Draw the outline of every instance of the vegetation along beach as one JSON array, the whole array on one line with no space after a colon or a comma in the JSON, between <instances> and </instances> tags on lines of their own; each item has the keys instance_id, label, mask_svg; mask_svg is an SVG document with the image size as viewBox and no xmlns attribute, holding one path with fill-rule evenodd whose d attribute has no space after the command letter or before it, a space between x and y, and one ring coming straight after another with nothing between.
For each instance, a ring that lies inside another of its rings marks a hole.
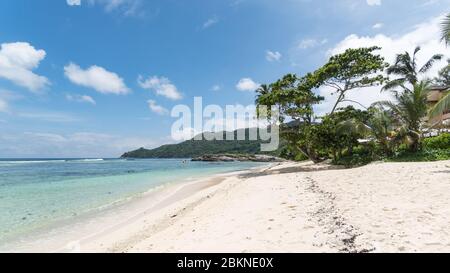
<instances>
[{"instance_id":1,"label":"vegetation along beach","mask_svg":"<svg viewBox=\"0 0 450 273\"><path fill-rule=\"evenodd\" d=\"M335 253L450 252L450 1L386 1L252 1L190 1L189 7L182 1L93 1L73 0L24 4L19 0L0 5L0 252L95 253Z\"/></svg>"}]
</instances>

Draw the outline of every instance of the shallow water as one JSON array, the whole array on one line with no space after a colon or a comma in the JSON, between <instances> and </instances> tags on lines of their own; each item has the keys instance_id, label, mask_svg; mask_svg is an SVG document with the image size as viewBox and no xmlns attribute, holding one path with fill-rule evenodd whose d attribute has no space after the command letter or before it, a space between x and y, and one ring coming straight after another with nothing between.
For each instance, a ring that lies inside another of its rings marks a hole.
<instances>
[{"instance_id":1,"label":"shallow water","mask_svg":"<svg viewBox=\"0 0 450 273\"><path fill-rule=\"evenodd\" d=\"M14 159L2 159L0 163L0 246L5 242L28 235L39 230L44 230L59 221L67 221L74 220L92 212L104 210L113 205L137 196L152 189L165 184L199 178L215 174L243 170L264 165L260 163L241 162L219 163L191 162L187 160L177 159L158 160L154 159L137 160L115 159Z\"/></svg>"}]
</instances>

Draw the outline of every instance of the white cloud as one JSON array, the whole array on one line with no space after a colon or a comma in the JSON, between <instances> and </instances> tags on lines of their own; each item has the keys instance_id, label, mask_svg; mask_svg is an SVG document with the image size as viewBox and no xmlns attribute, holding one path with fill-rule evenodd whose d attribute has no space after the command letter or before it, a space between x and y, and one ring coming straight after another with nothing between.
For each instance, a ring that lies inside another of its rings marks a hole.
<instances>
[{"instance_id":1,"label":"white cloud","mask_svg":"<svg viewBox=\"0 0 450 273\"><path fill-rule=\"evenodd\" d=\"M217 85L212 86L211 90L214 91L220 91L221 90L221 86L217 84Z\"/></svg>"},{"instance_id":2,"label":"white cloud","mask_svg":"<svg viewBox=\"0 0 450 273\"><path fill-rule=\"evenodd\" d=\"M260 87L260 84L255 82L250 78L243 78L237 83L236 88L240 91L254 91Z\"/></svg>"},{"instance_id":3,"label":"white cloud","mask_svg":"<svg viewBox=\"0 0 450 273\"><path fill-rule=\"evenodd\" d=\"M270 62L276 61L280 61L281 57L282 59L282 54L280 52L276 51L274 52L269 50L267 51L266 52L266 60Z\"/></svg>"},{"instance_id":4,"label":"white cloud","mask_svg":"<svg viewBox=\"0 0 450 273\"><path fill-rule=\"evenodd\" d=\"M50 84L49 80L46 77L35 74L32 70L37 68L42 60L45 58L46 54L45 50L36 50L31 44L24 42L18 42L14 43L7 43L1 44L0 53L0 77L11 81L17 85L27 88L31 91L35 92L45 87Z\"/></svg>"},{"instance_id":5,"label":"white cloud","mask_svg":"<svg viewBox=\"0 0 450 273\"><path fill-rule=\"evenodd\" d=\"M71 6L80 6L81 4L81 0L66 0L68 5Z\"/></svg>"},{"instance_id":6,"label":"white cloud","mask_svg":"<svg viewBox=\"0 0 450 273\"><path fill-rule=\"evenodd\" d=\"M210 27L218 23L219 22L219 18L217 16L213 16L203 23L202 28L205 29Z\"/></svg>"},{"instance_id":7,"label":"white cloud","mask_svg":"<svg viewBox=\"0 0 450 273\"><path fill-rule=\"evenodd\" d=\"M373 25L372 28L375 29L380 29L385 25L382 23L377 23Z\"/></svg>"},{"instance_id":8,"label":"white cloud","mask_svg":"<svg viewBox=\"0 0 450 273\"><path fill-rule=\"evenodd\" d=\"M148 106L151 111L160 115L164 115L168 114L169 111L165 108L164 107L157 104L156 101L152 100L147 100Z\"/></svg>"},{"instance_id":9,"label":"white cloud","mask_svg":"<svg viewBox=\"0 0 450 273\"><path fill-rule=\"evenodd\" d=\"M370 6L380 6L382 4L381 0L366 0L367 4Z\"/></svg>"},{"instance_id":10,"label":"white cloud","mask_svg":"<svg viewBox=\"0 0 450 273\"><path fill-rule=\"evenodd\" d=\"M31 119L45 122L58 123L67 123L78 122L81 120L77 117L73 116L69 114L57 112L42 112L37 111L33 112L23 112L15 113L13 114L20 118Z\"/></svg>"},{"instance_id":11,"label":"white cloud","mask_svg":"<svg viewBox=\"0 0 450 273\"><path fill-rule=\"evenodd\" d=\"M300 49L306 49L311 48L322 45L326 44L329 41L326 39L322 39L324 40L318 41L319 40L308 38L310 39L305 39L301 41L300 42L297 47Z\"/></svg>"},{"instance_id":12,"label":"white cloud","mask_svg":"<svg viewBox=\"0 0 450 273\"><path fill-rule=\"evenodd\" d=\"M344 52L347 48L356 48L363 47L378 46L382 48L378 53L385 57L386 62L393 63L397 54L407 51L411 53L416 46L421 46L422 50L417 54L417 61L420 66L433 55L438 53L447 54L443 61L437 63L424 77L434 77L439 69L445 65L445 60L450 56L448 49L440 40L440 23L443 17L437 17L416 26L410 31L404 34L388 36L383 34L379 34L374 36L360 36L353 34L348 36L334 47L328 51L328 55L333 55ZM355 100L366 106L370 106L374 102L391 98L390 92L380 92L380 86L351 91L348 95L347 99ZM318 107L320 113L324 113L330 111L336 99L336 96L331 95L331 89L323 88L318 92L326 97L325 103ZM352 105L359 107L356 103ZM340 105L345 106L346 104Z\"/></svg>"},{"instance_id":13,"label":"white cloud","mask_svg":"<svg viewBox=\"0 0 450 273\"><path fill-rule=\"evenodd\" d=\"M142 6L142 0L85 0L90 5L102 5L106 12L112 12L117 10L125 15L125 16L142 15L143 13L141 6ZM65 0L69 6L82 6L82 1L80 0Z\"/></svg>"},{"instance_id":14,"label":"white cloud","mask_svg":"<svg viewBox=\"0 0 450 273\"><path fill-rule=\"evenodd\" d=\"M18 100L23 98L23 96L11 91L3 89L0 89L0 112L11 114L12 114L12 111L10 109L10 102L13 101Z\"/></svg>"},{"instance_id":15,"label":"white cloud","mask_svg":"<svg viewBox=\"0 0 450 273\"><path fill-rule=\"evenodd\" d=\"M66 97L67 100L70 101L78 102L83 103L89 103L93 105L96 105L96 101L90 96L86 95L82 95L74 94L76 95L67 94Z\"/></svg>"},{"instance_id":16,"label":"white cloud","mask_svg":"<svg viewBox=\"0 0 450 273\"><path fill-rule=\"evenodd\" d=\"M157 95L159 95L163 96L172 100L178 100L182 99L182 96L175 85L171 83L169 79L165 77L152 76L145 79L141 76L139 76L138 80L138 84L144 89L150 89L155 91Z\"/></svg>"},{"instance_id":17,"label":"white cloud","mask_svg":"<svg viewBox=\"0 0 450 273\"><path fill-rule=\"evenodd\" d=\"M117 94L117 95L130 93L130 91L124 82L122 78L117 75L116 73L110 72L103 68L95 65L88 68L89 69L84 70L74 63L70 63L70 64L64 67L65 74L68 79L73 83L85 87L92 88L97 91L103 94Z\"/></svg>"},{"instance_id":18,"label":"white cloud","mask_svg":"<svg viewBox=\"0 0 450 273\"><path fill-rule=\"evenodd\" d=\"M6 113L7 112L8 112L9 107L7 101L0 98L0 112Z\"/></svg>"}]
</instances>

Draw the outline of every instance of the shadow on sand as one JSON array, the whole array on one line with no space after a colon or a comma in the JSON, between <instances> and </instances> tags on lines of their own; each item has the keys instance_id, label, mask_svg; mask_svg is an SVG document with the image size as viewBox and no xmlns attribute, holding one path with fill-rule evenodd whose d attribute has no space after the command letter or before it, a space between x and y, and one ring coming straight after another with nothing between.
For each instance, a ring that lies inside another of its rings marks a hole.
<instances>
[{"instance_id":1,"label":"shadow on sand","mask_svg":"<svg viewBox=\"0 0 450 273\"><path fill-rule=\"evenodd\" d=\"M306 162L304 163L299 163L299 165L295 166L280 167L280 164L270 167L262 171L257 172L253 173L247 173L239 175L240 178L249 178L265 176L277 174L284 174L302 172L312 172L332 170L337 170L346 169L345 167L341 166L332 165L327 163L320 163L316 164L312 162Z\"/></svg>"}]
</instances>

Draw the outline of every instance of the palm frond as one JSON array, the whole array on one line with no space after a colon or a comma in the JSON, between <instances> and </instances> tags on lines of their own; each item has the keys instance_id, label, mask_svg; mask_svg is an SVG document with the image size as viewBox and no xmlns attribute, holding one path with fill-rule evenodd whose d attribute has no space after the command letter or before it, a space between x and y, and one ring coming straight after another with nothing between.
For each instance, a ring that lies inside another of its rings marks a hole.
<instances>
[{"instance_id":1,"label":"palm frond","mask_svg":"<svg viewBox=\"0 0 450 273\"><path fill-rule=\"evenodd\" d=\"M361 122L354 119L350 119L342 122L338 124L337 128L337 132L340 134L344 134L355 133L362 135L367 135L371 133L372 129L367 125Z\"/></svg>"},{"instance_id":2,"label":"palm frond","mask_svg":"<svg viewBox=\"0 0 450 273\"><path fill-rule=\"evenodd\" d=\"M450 92L446 92L448 93L435 105L431 108L429 112L429 116L430 118L434 118L444 113L445 112L450 110Z\"/></svg>"},{"instance_id":3,"label":"palm frond","mask_svg":"<svg viewBox=\"0 0 450 273\"><path fill-rule=\"evenodd\" d=\"M442 23L442 40L445 41L449 46L450 44L450 14L448 14L445 18Z\"/></svg>"},{"instance_id":4,"label":"palm frond","mask_svg":"<svg viewBox=\"0 0 450 273\"><path fill-rule=\"evenodd\" d=\"M420 73L424 73L428 71L433 65L436 61L438 61L442 60L443 56L442 54L437 54L433 56L432 56L422 67L419 71Z\"/></svg>"},{"instance_id":5,"label":"palm frond","mask_svg":"<svg viewBox=\"0 0 450 273\"><path fill-rule=\"evenodd\" d=\"M398 79L392 80L386 83L382 89L382 91L386 91L391 90L398 87L403 85L406 81L406 78L402 78Z\"/></svg>"}]
</instances>

